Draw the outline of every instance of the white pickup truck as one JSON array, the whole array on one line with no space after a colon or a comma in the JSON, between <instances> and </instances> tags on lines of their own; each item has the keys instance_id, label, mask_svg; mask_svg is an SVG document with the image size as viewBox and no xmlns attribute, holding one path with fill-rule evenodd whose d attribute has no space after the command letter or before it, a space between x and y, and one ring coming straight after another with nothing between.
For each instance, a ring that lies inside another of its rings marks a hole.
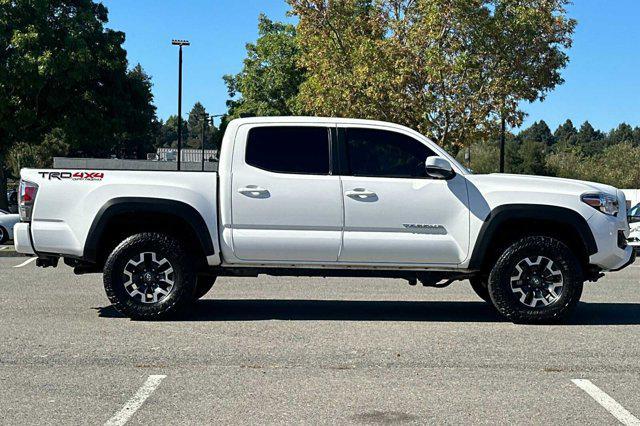
<instances>
[{"instance_id":1,"label":"white pickup truck","mask_svg":"<svg viewBox=\"0 0 640 426\"><path fill-rule=\"evenodd\" d=\"M16 251L38 256L38 266L56 266L60 257L78 273L103 272L106 294L117 309L131 318L148 319L167 317L205 294L218 276L256 276L261 275L390 277L440 287L467 278L478 295L513 322L545 322L563 320L579 301L585 280L596 281L604 271L616 271L632 263L634 255L626 240L629 231L624 193L612 187L595 183L545 177L497 174L473 175L435 143L409 128L389 123L351 119L275 117L232 120L223 139L218 172L188 172L22 169L19 199L21 222L15 226Z\"/></svg>"}]
</instances>

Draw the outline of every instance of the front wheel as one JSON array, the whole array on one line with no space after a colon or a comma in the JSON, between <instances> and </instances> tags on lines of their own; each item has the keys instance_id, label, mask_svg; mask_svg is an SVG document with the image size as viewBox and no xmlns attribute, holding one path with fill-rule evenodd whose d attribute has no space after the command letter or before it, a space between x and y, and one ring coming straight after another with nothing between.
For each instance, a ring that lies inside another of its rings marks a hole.
<instances>
[{"instance_id":1,"label":"front wheel","mask_svg":"<svg viewBox=\"0 0 640 426\"><path fill-rule=\"evenodd\" d=\"M578 259L564 243L554 238L543 236L529 236L515 242L502 253L489 275L488 290L491 300L499 313L516 323L541 323L556 322L566 319L579 301L582 293L584 279Z\"/></svg>"},{"instance_id":2,"label":"front wheel","mask_svg":"<svg viewBox=\"0 0 640 426\"><path fill-rule=\"evenodd\" d=\"M471 277L469 280L472 288L479 297L486 302L491 303L491 301L488 290L487 285L487 281L485 277Z\"/></svg>"},{"instance_id":3,"label":"front wheel","mask_svg":"<svg viewBox=\"0 0 640 426\"><path fill-rule=\"evenodd\" d=\"M8 234L7 230L0 226L0 244L4 244L8 239Z\"/></svg>"},{"instance_id":4,"label":"front wheel","mask_svg":"<svg viewBox=\"0 0 640 426\"><path fill-rule=\"evenodd\" d=\"M141 233L129 237L117 246L109 256L104 267L104 285L107 296L116 309L130 318L148 320L165 318L181 310L192 302L196 284L196 279L191 262L181 242L173 237L159 233Z\"/></svg>"}]
</instances>

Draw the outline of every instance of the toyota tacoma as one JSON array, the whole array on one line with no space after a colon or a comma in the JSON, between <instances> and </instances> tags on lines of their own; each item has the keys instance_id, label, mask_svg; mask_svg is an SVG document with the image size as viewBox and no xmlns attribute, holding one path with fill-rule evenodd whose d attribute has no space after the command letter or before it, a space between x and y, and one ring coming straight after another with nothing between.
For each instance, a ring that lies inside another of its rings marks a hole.
<instances>
[{"instance_id":1,"label":"toyota tacoma","mask_svg":"<svg viewBox=\"0 0 640 426\"><path fill-rule=\"evenodd\" d=\"M585 281L597 281L605 272L620 270L634 261L633 251L626 243L629 232L625 194L613 187L596 183L546 177L502 174L474 175L436 144L411 129L391 123L350 119L289 117L242 118L229 123L222 142L217 172L22 169L18 203L21 221L14 229L16 251L37 256L39 267L56 266L60 257L78 273L102 273L107 297L122 314L135 319L164 318L178 312L209 291L217 277L273 275L285 276L378 277L396 278L439 288L458 280L468 280L479 297L492 304L501 315L514 322L534 323L562 321L579 302Z\"/></svg>"}]
</instances>

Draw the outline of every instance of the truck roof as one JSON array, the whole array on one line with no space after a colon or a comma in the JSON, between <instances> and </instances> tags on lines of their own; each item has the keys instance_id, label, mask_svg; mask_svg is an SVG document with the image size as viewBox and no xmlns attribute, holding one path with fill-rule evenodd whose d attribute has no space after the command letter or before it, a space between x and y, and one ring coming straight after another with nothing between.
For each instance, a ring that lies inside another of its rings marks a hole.
<instances>
[{"instance_id":1,"label":"truck roof","mask_svg":"<svg viewBox=\"0 0 640 426\"><path fill-rule=\"evenodd\" d=\"M413 132L417 131L402 125L384 121L360 119L354 118L319 117L311 116L258 116L256 117L251 117L235 119L230 122L230 124L239 125L245 124L268 123L294 123L292 124L317 123L347 124L356 125L374 125L407 130Z\"/></svg>"}]
</instances>

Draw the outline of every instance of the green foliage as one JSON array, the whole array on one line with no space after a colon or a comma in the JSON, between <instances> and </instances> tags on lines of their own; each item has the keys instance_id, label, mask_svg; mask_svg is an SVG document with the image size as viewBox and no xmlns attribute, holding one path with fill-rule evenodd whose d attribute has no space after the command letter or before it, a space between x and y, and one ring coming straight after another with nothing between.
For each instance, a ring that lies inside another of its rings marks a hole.
<instances>
[{"instance_id":1,"label":"green foliage","mask_svg":"<svg viewBox=\"0 0 640 426\"><path fill-rule=\"evenodd\" d=\"M508 173L544 175L606 183L619 188L640 188L640 168L634 166L640 161L640 146L633 141L617 142L616 130L624 129L626 135L640 133L640 127L620 126L606 134L595 129L587 122L581 126L582 132L577 130L568 119L554 133L552 146L547 146L549 135L544 122L537 122L515 135L508 132L506 136L506 169ZM486 141L473 143L470 148L470 158L468 148L462 149L458 152L457 159L462 163L469 166L475 173L491 173L498 172L499 153L499 143L497 137ZM590 134L593 140L583 139ZM597 151L590 151L596 147Z\"/></svg>"},{"instance_id":2,"label":"green foliage","mask_svg":"<svg viewBox=\"0 0 640 426\"><path fill-rule=\"evenodd\" d=\"M215 143L219 132L216 128L212 126L210 121L203 120L203 116L207 113L206 109L198 100L194 105L190 111L187 119L182 122L182 134L183 148L201 148L202 134L202 126L205 125L205 149L212 149L217 146ZM172 115L164 122L159 122L155 143L155 147L177 147L177 115Z\"/></svg>"},{"instance_id":3,"label":"green foliage","mask_svg":"<svg viewBox=\"0 0 640 426\"><path fill-rule=\"evenodd\" d=\"M460 150L457 156L457 160L461 163L469 167L473 172L478 174L497 173L499 170L499 148L498 144L492 141L487 142L481 142L472 144L469 148L465 148Z\"/></svg>"},{"instance_id":4,"label":"green foliage","mask_svg":"<svg viewBox=\"0 0 640 426\"><path fill-rule=\"evenodd\" d=\"M577 145L578 136L578 132L570 119L567 119L563 124L558 127L554 133L553 137L557 145L556 149L567 149L573 146Z\"/></svg>"},{"instance_id":5,"label":"green foliage","mask_svg":"<svg viewBox=\"0 0 640 426\"><path fill-rule=\"evenodd\" d=\"M293 25L276 22L271 20L262 14L259 18L258 28L259 36L255 44L251 43L246 44L247 55L241 72L235 75L225 75L224 78L231 100L228 101L229 113L228 119L236 118L244 114L267 116L282 115L296 115L300 112L296 104L299 87L305 77L304 71L298 64L298 45L296 41L296 30Z\"/></svg>"},{"instance_id":6,"label":"green foliage","mask_svg":"<svg viewBox=\"0 0 640 426\"><path fill-rule=\"evenodd\" d=\"M636 167L640 160L640 147L636 146L629 142L623 142L606 147L598 155L591 157L585 156L580 150L575 148L549 155L547 159L547 168L555 175L561 177L593 181L609 184L619 188L640 188L640 168Z\"/></svg>"},{"instance_id":7,"label":"green foliage","mask_svg":"<svg viewBox=\"0 0 640 426\"><path fill-rule=\"evenodd\" d=\"M566 0L342 0L288 0L299 19L297 28L300 47L300 64L308 70L298 98L301 109L315 115L346 116L386 120L407 125L420 131L444 146L466 146L473 141L489 137L496 129L499 117L503 116L511 126L519 125L524 115L519 106L522 100L532 101L544 98L545 94L563 81L559 73L569 60L565 52L570 45L575 22L565 16Z\"/></svg>"},{"instance_id":8,"label":"green foliage","mask_svg":"<svg viewBox=\"0 0 640 426\"><path fill-rule=\"evenodd\" d=\"M605 145L604 140L605 136L602 132L595 130L591 124L586 120L581 126L577 136L577 144L585 155L590 156L600 153L604 149Z\"/></svg>"},{"instance_id":9,"label":"green foliage","mask_svg":"<svg viewBox=\"0 0 640 426\"><path fill-rule=\"evenodd\" d=\"M202 131L204 125L205 135L205 145L207 148L211 147L212 141L212 129L209 120L204 118L207 113L206 109L200 102L196 102L189 113L186 125L186 142L185 146L189 148L202 148ZM176 127L176 136L177 134L177 125Z\"/></svg>"},{"instance_id":10,"label":"green foliage","mask_svg":"<svg viewBox=\"0 0 640 426\"><path fill-rule=\"evenodd\" d=\"M523 141L529 141L538 142L546 146L552 146L555 142L554 136L552 134L550 129L544 120L540 120L539 122L536 122L528 128L522 131L518 136L519 139Z\"/></svg>"},{"instance_id":11,"label":"green foliage","mask_svg":"<svg viewBox=\"0 0 640 426\"><path fill-rule=\"evenodd\" d=\"M5 177L3 171L4 159L10 149L20 142L14 154L21 150L25 159L56 128L60 129L71 154L86 156L106 156L112 154L131 157L144 155L156 129L155 108L152 104L151 81L139 65L129 71L125 51L122 46L125 38L124 33L105 28L108 12L104 5L90 0L0 0L0 192L4 193ZM1 208L5 197L0 197Z\"/></svg>"},{"instance_id":12,"label":"green foliage","mask_svg":"<svg viewBox=\"0 0 640 426\"><path fill-rule=\"evenodd\" d=\"M519 173L534 175L547 175L545 167L545 158L547 150L547 146L542 142L531 139L524 139L521 143L519 149L519 155L522 161L520 167Z\"/></svg>"},{"instance_id":13,"label":"green foliage","mask_svg":"<svg viewBox=\"0 0 640 426\"><path fill-rule=\"evenodd\" d=\"M42 143L37 145L33 145L23 142L18 143L11 147L7 156L7 162L14 176L18 176L21 168L45 168L53 166L53 158L57 156L64 156L68 154L69 146L65 141L66 137L64 133L61 129L57 128L46 134Z\"/></svg>"}]
</instances>

